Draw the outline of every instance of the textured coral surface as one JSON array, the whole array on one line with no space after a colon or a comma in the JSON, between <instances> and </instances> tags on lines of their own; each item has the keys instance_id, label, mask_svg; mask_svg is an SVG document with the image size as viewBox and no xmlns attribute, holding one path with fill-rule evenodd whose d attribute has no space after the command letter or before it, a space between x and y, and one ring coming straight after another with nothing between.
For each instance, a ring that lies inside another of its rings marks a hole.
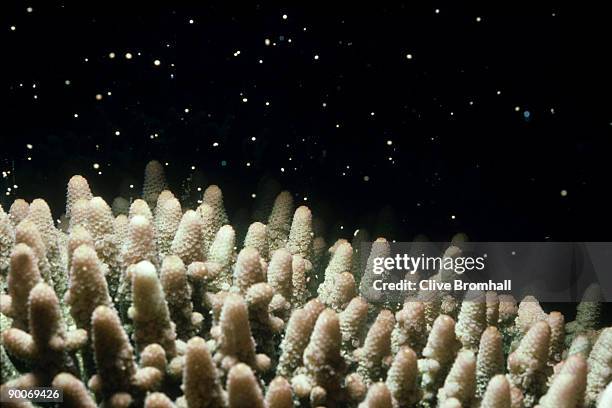
<instances>
[{"instance_id":1,"label":"textured coral surface","mask_svg":"<svg viewBox=\"0 0 612 408\"><path fill-rule=\"evenodd\" d=\"M146 166L142 199L132 201L98 197L86 179L77 175L68 180L64 224L57 225L45 200L15 200L7 213L0 206L1 387L53 386L64 390L63 406L72 407L369 407L480 407L484 408L557 407L612 407L612 328L601 328L597 288L590 288L571 323L559 311L547 313L533 296L519 302L508 295L473 293L463 303L452 298L434 299L423 296L407 299L403 304L373 303L367 264L362 264L361 244L369 235L360 229L351 243L343 238L328 247L315 215L307 206L295 208L292 195L287 190L258 203L252 225L231 224L220 187L212 185L205 190L197 208L188 208L167 187L163 166L154 160ZM369 257L388 251L388 240L380 236ZM450 245L444 256L452 256L459 248Z\"/></svg>"}]
</instances>

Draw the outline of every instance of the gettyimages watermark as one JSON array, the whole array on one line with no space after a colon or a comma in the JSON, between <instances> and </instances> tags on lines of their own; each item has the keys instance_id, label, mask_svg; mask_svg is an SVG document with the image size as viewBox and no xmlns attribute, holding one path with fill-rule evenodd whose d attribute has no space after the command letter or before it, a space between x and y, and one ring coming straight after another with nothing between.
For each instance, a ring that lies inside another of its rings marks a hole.
<instances>
[{"instance_id":1,"label":"gettyimages watermark","mask_svg":"<svg viewBox=\"0 0 612 408\"><path fill-rule=\"evenodd\" d=\"M411 298L428 300L437 297L453 296L459 299L480 298L482 293L492 291L513 296L519 300L527 296L533 296L542 302L612 301L612 242L463 242L454 244L429 242L389 242L380 240L363 244L359 247L361 272L359 288L361 295L371 302L382 303L402 302Z\"/></svg>"}]
</instances>

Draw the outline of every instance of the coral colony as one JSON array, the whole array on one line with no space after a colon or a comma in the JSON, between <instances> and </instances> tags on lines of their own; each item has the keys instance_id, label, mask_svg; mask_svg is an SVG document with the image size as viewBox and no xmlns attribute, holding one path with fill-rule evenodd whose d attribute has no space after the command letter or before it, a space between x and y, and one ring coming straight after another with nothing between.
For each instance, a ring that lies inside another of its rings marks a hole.
<instances>
[{"instance_id":1,"label":"coral colony","mask_svg":"<svg viewBox=\"0 0 612 408\"><path fill-rule=\"evenodd\" d=\"M599 327L601 304L584 300L578 307L576 320L568 323L560 312L546 313L533 296L520 300L490 292L472 293L472 300L411 298L399 305L371 301L362 295L373 278L363 274L357 250L366 232L357 233L352 243L340 239L328 248L323 238L314 234L311 210L305 206L294 208L293 196L285 190L270 203L266 223L252 222L243 242L236 242L236 233L226 214L221 188L211 184L204 192L198 208L186 208L167 187L162 166L154 160L146 166L142 200L113 199L112 204L93 194L87 180L78 174L68 181L64 222L56 226L45 199L15 200L8 211L0 211L0 276L2 323L1 362L2 388L54 387L62 390L64 407L269 407L345 407L376 408L433 407L530 408L612 407L612 327ZM378 237L369 258L374 259L388 242ZM12 406L34 406L26 401Z\"/></svg>"}]
</instances>

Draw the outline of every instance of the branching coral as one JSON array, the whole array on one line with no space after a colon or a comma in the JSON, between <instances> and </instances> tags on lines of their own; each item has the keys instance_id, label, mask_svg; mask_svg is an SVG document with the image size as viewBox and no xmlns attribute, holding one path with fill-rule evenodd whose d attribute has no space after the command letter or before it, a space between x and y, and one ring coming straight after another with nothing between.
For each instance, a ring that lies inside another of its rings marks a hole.
<instances>
[{"instance_id":1,"label":"branching coral","mask_svg":"<svg viewBox=\"0 0 612 408\"><path fill-rule=\"evenodd\" d=\"M396 353L392 364L387 374L386 384L392 395L396 405L399 407L409 407L416 403L421 398L418 381L417 355L413 350L406 346L404 346Z\"/></svg>"},{"instance_id":2,"label":"branching coral","mask_svg":"<svg viewBox=\"0 0 612 408\"><path fill-rule=\"evenodd\" d=\"M202 226L202 221L199 215L194 210L189 210L183 215L174 238L172 242L170 252L175 255L179 256L185 264L189 264L193 262L204 261Z\"/></svg>"},{"instance_id":3,"label":"branching coral","mask_svg":"<svg viewBox=\"0 0 612 408\"><path fill-rule=\"evenodd\" d=\"M607 385L612 381L612 328L608 327L602 331L594 345L587 361L589 366L589 371L587 377L586 400L588 406L594 406L597 401L599 396Z\"/></svg>"},{"instance_id":4,"label":"branching coral","mask_svg":"<svg viewBox=\"0 0 612 408\"><path fill-rule=\"evenodd\" d=\"M335 286L336 278L343 273L351 273L353 250L349 243L342 243L335 251L325 271L324 280L318 289L319 298L329 306L331 303L330 298Z\"/></svg>"},{"instance_id":5,"label":"branching coral","mask_svg":"<svg viewBox=\"0 0 612 408\"><path fill-rule=\"evenodd\" d=\"M110 208L102 198L98 197L94 197L89 203L89 207L87 227L93 238L95 243L95 248L99 258L108 267L107 278L109 285L109 293L115 294L119 285L121 275L120 252L120 242L115 234L114 219Z\"/></svg>"},{"instance_id":6,"label":"branching coral","mask_svg":"<svg viewBox=\"0 0 612 408\"><path fill-rule=\"evenodd\" d=\"M293 397L291 387L288 381L283 377L279 376L272 380L270 383L268 390L266 394L265 401L268 408L289 408L293 407Z\"/></svg>"},{"instance_id":7,"label":"branching coral","mask_svg":"<svg viewBox=\"0 0 612 408\"><path fill-rule=\"evenodd\" d=\"M65 301L70 307L70 312L73 317L77 327L82 328L89 331L91 326L91 316L96 307L102 305L109 306L111 302L103 269L94 249L85 244L78 247L74 252L72 258L69 289L65 297Z\"/></svg>"},{"instance_id":8,"label":"branching coral","mask_svg":"<svg viewBox=\"0 0 612 408\"><path fill-rule=\"evenodd\" d=\"M583 406L586 383L587 368L585 360L582 356L576 355L567 359L563 364L558 374L554 376L552 383L546 394L540 399L538 408L573 408Z\"/></svg>"},{"instance_id":9,"label":"branching coral","mask_svg":"<svg viewBox=\"0 0 612 408\"><path fill-rule=\"evenodd\" d=\"M482 401L480 405L481 408L512 408L511 402L510 386L508 381L504 375L499 374L492 378L489 382L485 392L482 398Z\"/></svg>"},{"instance_id":10,"label":"branching coral","mask_svg":"<svg viewBox=\"0 0 612 408\"><path fill-rule=\"evenodd\" d=\"M228 403L228 408L264 408L265 406L263 395L256 378L252 370L248 365L240 363L234 366L229 372L227 381Z\"/></svg>"},{"instance_id":11,"label":"branching coral","mask_svg":"<svg viewBox=\"0 0 612 408\"><path fill-rule=\"evenodd\" d=\"M303 354L303 360L307 375L312 387L320 387L324 389L327 396L332 399L337 396L340 389L343 372L345 368L345 363L340 353L341 343L341 336L338 316L332 309L325 309L318 317L309 342ZM299 381L299 376L293 378ZM312 389L310 393L312 398Z\"/></svg>"},{"instance_id":12,"label":"branching coral","mask_svg":"<svg viewBox=\"0 0 612 408\"><path fill-rule=\"evenodd\" d=\"M327 305L339 312L343 310L347 306L351 299L355 297L356 293L356 288L354 276L350 272L345 272L335 277L334 281L334 285L327 300Z\"/></svg>"},{"instance_id":13,"label":"branching coral","mask_svg":"<svg viewBox=\"0 0 612 408\"><path fill-rule=\"evenodd\" d=\"M261 354L256 356L255 349L255 342L252 336L248 316L248 311L246 302L240 295L234 294L230 294L225 298L220 318L217 337L218 337L218 349L215 355L215 360L220 362L221 366L226 370L228 370L239 362L245 363L259 371L266 371L269 367L270 361L268 357Z\"/></svg>"},{"instance_id":14,"label":"branching coral","mask_svg":"<svg viewBox=\"0 0 612 408\"><path fill-rule=\"evenodd\" d=\"M66 211L66 215L69 219L73 216L72 212L72 208L79 199L83 199L88 202L92 197L92 194L88 183L86 179L79 175L75 175L69 180L67 188Z\"/></svg>"},{"instance_id":15,"label":"branching coral","mask_svg":"<svg viewBox=\"0 0 612 408\"><path fill-rule=\"evenodd\" d=\"M285 249L279 249L273 253L267 271L267 280L274 291L276 299L273 299L272 312L283 315L287 312L291 305L292 295L292 273L293 275L292 264L293 260L291 254Z\"/></svg>"},{"instance_id":16,"label":"branching coral","mask_svg":"<svg viewBox=\"0 0 612 408\"><path fill-rule=\"evenodd\" d=\"M384 372L384 365L389 363L391 356L391 335L395 322L393 314L388 310L382 310L379 314L369 330L362 348L356 350L355 352L358 357L358 372L367 384L381 380Z\"/></svg>"},{"instance_id":17,"label":"branching coral","mask_svg":"<svg viewBox=\"0 0 612 408\"><path fill-rule=\"evenodd\" d=\"M207 259L206 266L213 278L212 287L217 290L228 290L231 284L232 278L231 266L234 261L235 255L234 247L235 243L235 231L230 225L224 225L217 233L214 240L211 244Z\"/></svg>"},{"instance_id":18,"label":"branching coral","mask_svg":"<svg viewBox=\"0 0 612 408\"><path fill-rule=\"evenodd\" d=\"M265 349L264 344L269 343L272 336L281 332L284 323L282 319L270 313L270 306L274 293L272 287L266 283L261 282L250 286L246 294L246 299L249 311L249 318L251 322L254 337L255 337L260 348ZM271 349L268 351L273 352L274 346L270 343Z\"/></svg>"},{"instance_id":19,"label":"branching coral","mask_svg":"<svg viewBox=\"0 0 612 408\"><path fill-rule=\"evenodd\" d=\"M565 326L565 330L567 334L566 341L566 345L570 345L575 336L598 328L602 305L601 304L602 298L601 289L598 284L591 284L585 291L581 301L577 308L576 319Z\"/></svg>"},{"instance_id":20,"label":"branching coral","mask_svg":"<svg viewBox=\"0 0 612 408\"><path fill-rule=\"evenodd\" d=\"M419 360L418 366L421 374L421 386L424 392L423 399L429 406L434 399L436 391L443 381L454 359L460 344L455 336L455 323L453 319L445 315L441 315L435 320L428 337L427 343L422 353L423 358Z\"/></svg>"},{"instance_id":21,"label":"branching coral","mask_svg":"<svg viewBox=\"0 0 612 408\"><path fill-rule=\"evenodd\" d=\"M390 246L386 239L382 238L377 238L375 242L372 243L370 251L363 274L361 277L359 289L361 295L371 302L380 302L382 295L381 291L374 290L373 283L375 279L379 279L375 273L374 275L374 259L387 257L390 253ZM381 275L385 277L385 272Z\"/></svg>"},{"instance_id":22,"label":"branching coral","mask_svg":"<svg viewBox=\"0 0 612 408\"><path fill-rule=\"evenodd\" d=\"M29 246L34 252L39 270L44 280L49 284L53 286L53 277L51 273L51 267L46 256L46 249L44 243L36 225L26 218L26 219L19 223L15 231L15 242L18 244L23 243Z\"/></svg>"},{"instance_id":23,"label":"branching coral","mask_svg":"<svg viewBox=\"0 0 612 408\"><path fill-rule=\"evenodd\" d=\"M144 404L144 408L175 408L175 405L166 394L159 392L155 392L153 393L149 393L146 398Z\"/></svg>"},{"instance_id":24,"label":"branching coral","mask_svg":"<svg viewBox=\"0 0 612 408\"><path fill-rule=\"evenodd\" d=\"M472 351L465 350L459 353L448 375L445 380L444 385L438 392L438 404L444 403L447 399L454 398L458 400L462 405L469 406L474 395L475 384L476 359Z\"/></svg>"},{"instance_id":25,"label":"branching coral","mask_svg":"<svg viewBox=\"0 0 612 408\"><path fill-rule=\"evenodd\" d=\"M528 332L529 329L537 322L547 320L547 315L544 311L535 297L531 296L526 296L520 303L518 309L517 316L515 320L515 328L519 339Z\"/></svg>"},{"instance_id":26,"label":"branching coral","mask_svg":"<svg viewBox=\"0 0 612 408\"><path fill-rule=\"evenodd\" d=\"M59 238L58 232L55 228L53 218L49 207L44 199L35 199L30 205L28 215L26 219L32 222L38 231L44 248L44 255L48 264L50 280L53 284L55 290L61 297L66 289L66 277L62 274L63 268L58 238ZM19 242L28 242L27 239Z\"/></svg>"},{"instance_id":27,"label":"branching coral","mask_svg":"<svg viewBox=\"0 0 612 408\"><path fill-rule=\"evenodd\" d=\"M245 247L238 255L233 274L233 285L244 295L250 287L256 283L265 281L260 257L258 252L255 248L249 247Z\"/></svg>"},{"instance_id":28,"label":"branching coral","mask_svg":"<svg viewBox=\"0 0 612 408\"><path fill-rule=\"evenodd\" d=\"M427 330L425 318L425 309L422 302L414 301L411 300L406 302L401 310L397 312L395 316L397 323L392 333L392 349L395 354L404 346L408 346L419 354L425 345L427 338Z\"/></svg>"},{"instance_id":29,"label":"branching coral","mask_svg":"<svg viewBox=\"0 0 612 408\"><path fill-rule=\"evenodd\" d=\"M14 227L19 224L22 220L26 218L29 212L29 203L22 199L16 199L12 204L9 209L9 218L13 226Z\"/></svg>"},{"instance_id":30,"label":"branching coral","mask_svg":"<svg viewBox=\"0 0 612 408\"><path fill-rule=\"evenodd\" d=\"M295 211L291 225L289 236L286 247L294 255L299 255L306 260L310 260L312 253L312 242L313 238L312 225L312 214L309 208L305 206L301 206Z\"/></svg>"},{"instance_id":31,"label":"branching coral","mask_svg":"<svg viewBox=\"0 0 612 408\"><path fill-rule=\"evenodd\" d=\"M481 335L486 327L486 317L487 307L484 294L475 292L466 294L466 298L462 303L455 329L458 340L460 340L464 348L472 351L477 350Z\"/></svg>"},{"instance_id":32,"label":"branching coral","mask_svg":"<svg viewBox=\"0 0 612 408\"><path fill-rule=\"evenodd\" d=\"M281 375L287 377L291 377L296 368L300 365L303 353L307 345L319 314L323 311L324 307L322 303L317 299L313 299L305 305L302 309L298 309L293 312L285 330L285 336L280 346L281 354L277 368L277 372Z\"/></svg>"},{"instance_id":33,"label":"branching coral","mask_svg":"<svg viewBox=\"0 0 612 408\"><path fill-rule=\"evenodd\" d=\"M32 372L36 377L39 384L48 384L56 373L64 371L77 373L76 363L72 353L82 347L87 339L87 333L83 330L67 331L61 313L59 300L51 287L41 281L30 291L28 301L29 332L16 328L12 328L2 333L2 340L8 354L14 356L19 359L27 361L32 367Z\"/></svg>"},{"instance_id":34,"label":"branching coral","mask_svg":"<svg viewBox=\"0 0 612 408\"><path fill-rule=\"evenodd\" d=\"M214 217L216 220L216 224L220 226L228 224L228 219L223 202L223 195L221 189L216 185L209 185L204 192L202 201L210 206L214 211Z\"/></svg>"},{"instance_id":35,"label":"branching coral","mask_svg":"<svg viewBox=\"0 0 612 408\"><path fill-rule=\"evenodd\" d=\"M113 200L111 207L114 216L123 215L127 216L129 212L130 203L126 198L122 197L115 197Z\"/></svg>"},{"instance_id":36,"label":"branching coral","mask_svg":"<svg viewBox=\"0 0 612 408\"><path fill-rule=\"evenodd\" d=\"M476 397L481 398L491 379L495 376L504 372L504 360L502 336L496 327L490 326L483 332L478 349L476 368Z\"/></svg>"},{"instance_id":37,"label":"branching coral","mask_svg":"<svg viewBox=\"0 0 612 408\"><path fill-rule=\"evenodd\" d=\"M23 330L29 328L28 302L30 290L42 280L38 267L36 257L33 250L28 246L24 244L17 244L12 251L10 262L10 268L7 281L8 287L8 296L3 294L2 301L2 313L13 318L12 327Z\"/></svg>"},{"instance_id":38,"label":"branching coral","mask_svg":"<svg viewBox=\"0 0 612 408\"><path fill-rule=\"evenodd\" d=\"M308 296L307 281L307 261L302 256L295 254L297 255L293 255L292 264L292 284L293 288L292 295L292 301L295 306L302 306L306 301Z\"/></svg>"},{"instance_id":39,"label":"branching coral","mask_svg":"<svg viewBox=\"0 0 612 408\"><path fill-rule=\"evenodd\" d=\"M160 276L161 283L166 297L172 321L176 324L176 331L179 338L187 340L193 336L201 326L204 317L199 313L193 311L193 307L191 299L191 288L188 283L187 272L183 262L178 256L170 255L163 260Z\"/></svg>"},{"instance_id":40,"label":"branching coral","mask_svg":"<svg viewBox=\"0 0 612 408\"><path fill-rule=\"evenodd\" d=\"M153 367L147 367L139 370L136 365L132 347L116 312L107 306L99 306L92 315L92 338L97 374L91 378L88 386L110 406L121 401L127 401L128 405L133 401L130 393L134 393L138 398L142 398L142 392L156 389L160 384L163 374Z\"/></svg>"},{"instance_id":41,"label":"branching coral","mask_svg":"<svg viewBox=\"0 0 612 408\"><path fill-rule=\"evenodd\" d=\"M166 255L170 254L171 248L173 241L182 219L183 215L180 203L176 198L171 197L158 203L155 213L154 219L156 230L157 245L160 256L163 259ZM203 255L203 247L201 250Z\"/></svg>"},{"instance_id":42,"label":"branching coral","mask_svg":"<svg viewBox=\"0 0 612 408\"><path fill-rule=\"evenodd\" d=\"M276 198L270 215L268 219L268 236L269 250L272 252L277 249L285 247L288 238L291 225L291 217L293 213L293 196L287 191L282 191Z\"/></svg>"},{"instance_id":43,"label":"branching coral","mask_svg":"<svg viewBox=\"0 0 612 408\"><path fill-rule=\"evenodd\" d=\"M559 312L553 311L548 315L547 320L551 330L549 350L549 365L553 366L561 361L563 349L564 349L565 327L565 323L564 316Z\"/></svg>"},{"instance_id":44,"label":"branching coral","mask_svg":"<svg viewBox=\"0 0 612 408\"><path fill-rule=\"evenodd\" d=\"M249 226L244 242L244 247L251 247L257 250L263 259L268 259L269 251L268 251L267 228L265 225L259 222L255 222Z\"/></svg>"},{"instance_id":45,"label":"branching coral","mask_svg":"<svg viewBox=\"0 0 612 408\"><path fill-rule=\"evenodd\" d=\"M188 341L185 357L182 385L184 396L176 403L180 406L191 407L221 407L226 405L225 396L223 391L219 382L217 371L205 341L199 337L193 337Z\"/></svg>"},{"instance_id":46,"label":"branching coral","mask_svg":"<svg viewBox=\"0 0 612 408\"><path fill-rule=\"evenodd\" d=\"M95 408L96 406L95 401L93 400L86 387L78 378L69 373L59 373L53 380L52 387L63 391L63 399L62 406L70 408Z\"/></svg>"},{"instance_id":47,"label":"branching coral","mask_svg":"<svg viewBox=\"0 0 612 408\"><path fill-rule=\"evenodd\" d=\"M146 218L149 222L153 223L153 215L151 209L147 203L147 202L141 199L136 199L131 203L128 214L128 217L130 220L136 216L142 216Z\"/></svg>"},{"instance_id":48,"label":"branching coral","mask_svg":"<svg viewBox=\"0 0 612 408\"><path fill-rule=\"evenodd\" d=\"M546 381L545 369L548 358L550 338L550 327L545 321L539 321L532 326L521 341L517 349L508 356L508 377L511 383L516 387L521 390L524 395L524 403L526 407L530 407L534 406L538 395L541 395Z\"/></svg>"},{"instance_id":49,"label":"branching coral","mask_svg":"<svg viewBox=\"0 0 612 408\"><path fill-rule=\"evenodd\" d=\"M153 226L148 218L142 215L136 215L129 220L127 240L123 249L122 257L123 267L126 268L141 261L145 260L149 261L155 265L158 265L157 253L155 243Z\"/></svg>"},{"instance_id":50,"label":"branching coral","mask_svg":"<svg viewBox=\"0 0 612 408\"><path fill-rule=\"evenodd\" d=\"M361 297L354 297L349 303L345 309L340 314L340 327L342 335L343 346L344 350L348 352L346 356L350 359L353 350L359 346L364 335L364 331L366 323L368 308L368 303Z\"/></svg>"},{"instance_id":51,"label":"branching coral","mask_svg":"<svg viewBox=\"0 0 612 408\"><path fill-rule=\"evenodd\" d=\"M144 173L143 198L151 208L155 207L159 194L163 191L166 186L165 176L163 166L157 160L152 160L146 164Z\"/></svg>"},{"instance_id":52,"label":"branching coral","mask_svg":"<svg viewBox=\"0 0 612 408\"><path fill-rule=\"evenodd\" d=\"M391 393L387 387L384 383L376 383L369 387L367 394L364 401L359 405L359 408L392 408L392 398Z\"/></svg>"},{"instance_id":53,"label":"branching coral","mask_svg":"<svg viewBox=\"0 0 612 408\"><path fill-rule=\"evenodd\" d=\"M134 267L132 282L132 291L133 305L130 309L129 316L133 320L134 330L133 337L138 349L142 350L149 344L157 343L163 347L167 355L171 358L175 356L176 352L175 340L176 338L175 325L171 320L167 302L154 265L147 261L141 261Z\"/></svg>"},{"instance_id":54,"label":"branching coral","mask_svg":"<svg viewBox=\"0 0 612 408\"><path fill-rule=\"evenodd\" d=\"M117 200L112 211L102 197L92 197L88 182L78 175L69 181L67 210L70 223L55 224L45 200L15 201L7 215L0 206L0 348L2 387L52 386L63 390L65 407L147 407L151 408L236 407L374 407L400 408L467 407L492 408L605 407L611 404L612 328L600 329L602 291L596 286L589 288L578 306L576 321L566 324L562 313L546 310L532 297L525 297L518 308L512 296L469 292L462 301L454 293L420 294L403 299L372 290L373 279L392 278L389 270L373 275L373 259L391 254L391 242L379 237L368 249L365 229L356 230L353 241L328 235L323 222L306 207L294 208L291 193L280 192L268 217L267 211L250 221L239 215L250 213L243 207L236 216L236 230L228 223L220 188L209 186L198 209L185 208L165 186L159 162L148 165L142 200ZM464 246L458 239L445 251L444 257L459 257ZM447 281L452 271L441 268L432 279ZM418 274L405 278L415 282L423 277ZM247 232L243 243L235 240Z\"/></svg>"}]
</instances>

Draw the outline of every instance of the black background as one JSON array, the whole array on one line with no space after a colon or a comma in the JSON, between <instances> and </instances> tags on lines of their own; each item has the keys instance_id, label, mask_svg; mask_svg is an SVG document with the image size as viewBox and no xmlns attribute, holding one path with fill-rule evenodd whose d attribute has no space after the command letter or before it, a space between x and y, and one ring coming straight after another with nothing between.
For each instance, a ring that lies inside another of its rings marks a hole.
<instances>
[{"instance_id":1,"label":"black background","mask_svg":"<svg viewBox=\"0 0 612 408\"><path fill-rule=\"evenodd\" d=\"M457 5L444 3L332 4L300 6L264 4L232 5L210 2L197 8L143 6L139 8L89 4L8 2L1 17L2 61L5 81L0 171L13 170L3 181L2 204L6 209L15 197L46 198L58 218L64 208L65 184L73 173L87 176L95 195L101 195L110 203L118 194L137 196L141 188L143 167L150 158L169 163L166 169L172 190L180 192L181 182L198 168L198 184L218 183L222 187L230 216L253 203L251 196L263 175L277 179L325 220L330 238L349 237L359 226L397 240L408 240L421 232L434 240L448 240L455 232L466 232L473 240L526 241L581 241L610 240L610 66L605 61L610 51L603 12L581 3L579 11L541 2ZM8 196L3 195L15 183L19 187ZM102 176L91 166L99 162ZM266 37L277 45L265 46Z\"/></svg>"}]
</instances>

